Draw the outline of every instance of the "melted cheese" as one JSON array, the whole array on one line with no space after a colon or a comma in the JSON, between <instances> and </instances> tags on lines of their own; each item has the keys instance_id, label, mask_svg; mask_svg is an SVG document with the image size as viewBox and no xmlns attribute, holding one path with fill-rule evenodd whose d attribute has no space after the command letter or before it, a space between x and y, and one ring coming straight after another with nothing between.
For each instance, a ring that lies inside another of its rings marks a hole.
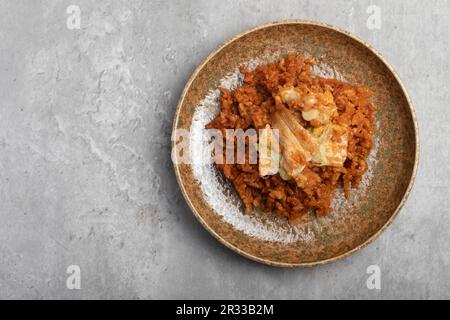
<instances>
[{"instance_id":1,"label":"melted cheese","mask_svg":"<svg viewBox=\"0 0 450 320\"><path fill-rule=\"evenodd\" d=\"M284 103L288 103L292 101L300 99L301 97L300 93L298 89L293 87L288 87L280 90L280 94L281 98Z\"/></svg>"},{"instance_id":2,"label":"melted cheese","mask_svg":"<svg viewBox=\"0 0 450 320\"><path fill-rule=\"evenodd\" d=\"M314 105L306 110L302 111L302 117L307 121L314 121L321 125L325 125L325 124L329 123L332 118L337 112L337 108L334 102L334 98L330 91L326 91L322 94L316 94L317 99L319 102Z\"/></svg>"},{"instance_id":3,"label":"melted cheese","mask_svg":"<svg viewBox=\"0 0 450 320\"><path fill-rule=\"evenodd\" d=\"M347 157L348 137L347 128L333 124L329 124L329 125L315 129L313 133L317 138L319 144L318 148L312 157L312 162L320 166L329 166L342 167Z\"/></svg>"},{"instance_id":4,"label":"melted cheese","mask_svg":"<svg viewBox=\"0 0 450 320\"><path fill-rule=\"evenodd\" d=\"M304 109L301 116L307 121L310 121L314 128L310 130L305 129L297 120L292 112L285 107L278 108L276 112L272 114L272 127L276 130L281 149L278 160L280 176L284 179L294 179L301 188L305 184L304 181L303 171L309 162L319 166L327 166L342 167L347 157L348 137L347 127L342 126L331 123L332 118L337 114L337 108L332 94L329 90L319 94L311 94L306 97L315 103L304 104ZM297 88L290 87L288 88L283 88L280 93L281 100L285 103L302 98ZM261 176L275 174L271 167L274 163L267 159L260 159L259 171ZM260 149L269 147L260 145Z\"/></svg>"},{"instance_id":5,"label":"melted cheese","mask_svg":"<svg viewBox=\"0 0 450 320\"><path fill-rule=\"evenodd\" d=\"M315 149L314 142L309 132L300 125L290 111L284 108L272 114L272 122L273 128L278 130L279 138L279 142L282 149L282 160L280 164L281 166L290 177L294 177L300 174L312 157L312 153Z\"/></svg>"}]
</instances>

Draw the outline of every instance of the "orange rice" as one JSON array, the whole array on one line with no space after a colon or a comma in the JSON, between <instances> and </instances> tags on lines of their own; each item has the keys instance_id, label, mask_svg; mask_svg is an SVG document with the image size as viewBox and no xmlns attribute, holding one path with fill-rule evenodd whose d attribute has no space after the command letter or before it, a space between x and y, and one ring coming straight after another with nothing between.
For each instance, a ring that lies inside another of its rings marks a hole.
<instances>
[{"instance_id":1,"label":"orange rice","mask_svg":"<svg viewBox=\"0 0 450 320\"><path fill-rule=\"evenodd\" d=\"M338 114L332 121L338 125L346 126L348 130L347 158L343 167L318 166L309 163L303 172L310 183L301 188L292 180L283 180L278 173L264 178L259 175L257 164L216 164L227 179L231 180L242 201L247 212L258 208L266 212L273 212L278 215L289 219L292 224L307 213L314 212L318 218L332 211L331 202L337 188L341 184L348 198L351 188L356 188L367 169L367 158L374 144L375 122L375 108L370 101L371 93L366 87L359 87L333 79L324 78L313 75L312 68L315 62L311 59L304 59L302 55L290 54L276 62L261 66L252 71L244 67L240 70L244 76L243 84L233 91L222 88L220 97L221 109L220 113L207 127L221 130L225 138L225 129L261 129L271 122L271 114L277 110L277 104L281 103L293 112L299 123L308 128L312 124L302 118L301 113L303 107L297 104L280 102L279 96L281 88L287 85L294 86L304 93L313 92L322 93L327 90L332 93Z\"/></svg>"}]
</instances>

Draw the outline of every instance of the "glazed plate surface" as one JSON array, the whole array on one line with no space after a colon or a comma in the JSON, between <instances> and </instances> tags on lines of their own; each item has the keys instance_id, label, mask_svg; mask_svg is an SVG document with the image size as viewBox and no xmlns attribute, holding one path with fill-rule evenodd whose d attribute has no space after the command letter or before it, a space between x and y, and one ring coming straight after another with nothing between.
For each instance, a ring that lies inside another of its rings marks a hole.
<instances>
[{"instance_id":1,"label":"glazed plate surface","mask_svg":"<svg viewBox=\"0 0 450 320\"><path fill-rule=\"evenodd\" d=\"M347 32L321 23L305 21L281 21L255 28L238 35L213 52L196 70L188 82L178 104L173 129L189 130L190 136L188 151L189 161L182 163L179 155L174 154L174 168L183 195L200 223L223 244L242 255L259 262L275 266L310 266L331 262L357 251L375 239L393 220L404 203L411 189L417 168L418 156L418 140L417 123L411 102L399 78L383 57L366 43ZM311 217L294 226L273 215L256 212L250 215L244 215L242 204L232 186L209 161L208 142L202 135L204 127L220 110L217 98L219 86L235 89L242 79L238 69L242 65L252 67L277 60L289 52L300 53L317 61L316 74L368 87L374 94L373 101L377 108L377 130L375 146L368 160L369 168L358 189L353 189L351 197L347 200L339 189L333 202L334 211L325 217L318 219Z\"/></svg>"}]
</instances>

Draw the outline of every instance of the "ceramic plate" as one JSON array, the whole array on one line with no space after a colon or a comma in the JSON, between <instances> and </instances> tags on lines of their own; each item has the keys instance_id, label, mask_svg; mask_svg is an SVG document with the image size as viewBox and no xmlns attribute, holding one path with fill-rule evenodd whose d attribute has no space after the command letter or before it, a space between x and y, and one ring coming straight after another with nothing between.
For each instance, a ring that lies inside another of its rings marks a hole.
<instances>
[{"instance_id":1,"label":"ceramic plate","mask_svg":"<svg viewBox=\"0 0 450 320\"><path fill-rule=\"evenodd\" d=\"M352 34L329 25L306 21L281 21L258 27L240 34L228 41L212 53L195 71L186 85L178 105L173 126L174 132L172 146L182 141L175 136L177 129L184 129L190 134L189 145L185 146L182 153L174 152L173 156L175 172L183 195L199 222L219 241L239 254L259 262L275 266L310 266L327 263L349 255L368 244L390 225L404 203L411 189L417 168L418 156L418 132L416 119L411 102L399 78L384 58L369 45ZM238 71L239 66L245 65L251 67L277 60L289 52L298 52L315 58L317 65L314 71L321 76L336 78L354 84L366 86L374 93L373 102L378 109L376 143L368 160L369 168L359 188L353 190L349 199L344 198L341 189L337 192L333 204L334 211L321 219L308 219L294 226L289 225L287 221L270 214L255 213L244 216L242 204L232 186L212 164L204 159L210 158L206 147L209 143L202 135L204 127L219 111L218 96L218 87L235 88L242 79Z\"/></svg>"}]
</instances>

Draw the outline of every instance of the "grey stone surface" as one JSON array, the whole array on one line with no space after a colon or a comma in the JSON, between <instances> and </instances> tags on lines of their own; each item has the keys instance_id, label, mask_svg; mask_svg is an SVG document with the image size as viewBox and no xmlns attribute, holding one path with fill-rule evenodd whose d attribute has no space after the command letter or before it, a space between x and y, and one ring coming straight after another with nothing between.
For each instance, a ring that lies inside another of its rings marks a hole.
<instances>
[{"instance_id":1,"label":"grey stone surface","mask_svg":"<svg viewBox=\"0 0 450 320\"><path fill-rule=\"evenodd\" d=\"M0 3L0 298L154 298L450 298L450 198L449 99L450 65L447 61L450 51L450 1L220 1L216 0L188 1L4 1ZM221 42L239 32L262 23L288 18L311 19L333 24L353 32L373 44L393 64L409 91L418 115L421 139L421 160L418 177L408 202L395 222L379 239L359 253L337 263L312 269L275 269L246 260L220 245L198 224L181 196L170 163L170 131L177 100L186 81L195 67ZM368 290L366 268L373 264L379 265L382 273L382 290ZM383 24L380 30L369 30L366 25L368 4L379 5ZM66 289L66 268L73 264L81 267L81 290ZM81 30L68 30L66 9L71 3L81 7Z\"/></svg>"}]
</instances>

